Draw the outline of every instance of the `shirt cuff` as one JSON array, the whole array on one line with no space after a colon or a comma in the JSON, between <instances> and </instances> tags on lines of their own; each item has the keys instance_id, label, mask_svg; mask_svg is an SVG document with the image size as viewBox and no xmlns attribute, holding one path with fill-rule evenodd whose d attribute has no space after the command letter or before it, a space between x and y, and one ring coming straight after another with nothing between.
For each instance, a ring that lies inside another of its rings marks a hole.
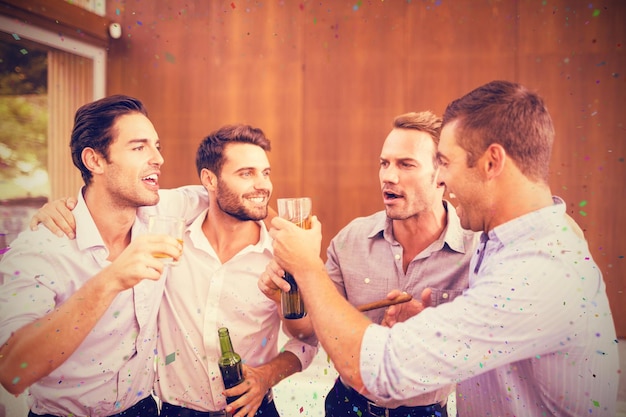
<instances>
[{"instance_id":1,"label":"shirt cuff","mask_svg":"<svg viewBox=\"0 0 626 417\"><path fill-rule=\"evenodd\" d=\"M389 337L389 328L374 324L370 324L367 328L362 339L360 354L360 367L361 377L366 389L375 397L384 400L392 398L386 393L381 391L377 381L380 374L380 370L384 359L384 352L387 344L386 342Z\"/></svg>"},{"instance_id":2,"label":"shirt cuff","mask_svg":"<svg viewBox=\"0 0 626 417\"><path fill-rule=\"evenodd\" d=\"M284 345L283 350L293 353L300 361L301 365L302 371L306 369L312 362L316 355L318 351L318 343L316 337L310 337L312 338L304 339L304 341L293 338L288 340L286 344Z\"/></svg>"}]
</instances>

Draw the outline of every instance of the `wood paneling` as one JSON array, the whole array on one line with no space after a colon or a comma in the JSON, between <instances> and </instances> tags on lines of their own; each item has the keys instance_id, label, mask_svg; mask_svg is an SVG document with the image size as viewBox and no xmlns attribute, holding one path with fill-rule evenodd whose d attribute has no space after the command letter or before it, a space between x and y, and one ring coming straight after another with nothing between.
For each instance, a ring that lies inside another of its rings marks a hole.
<instances>
[{"instance_id":1,"label":"wood paneling","mask_svg":"<svg viewBox=\"0 0 626 417\"><path fill-rule=\"evenodd\" d=\"M625 310L626 252L624 201L626 76L626 4L618 0L591 3L580 0L530 1L350 1L286 2L153 0L149 2L122 1L108 2L107 15L123 24L123 37L109 45L108 93L126 93L143 99L165 145L164 187L198 182L193 162L197 145L207 133L227 123L242 122L261 127L273 141L271 156L275 196L311 195L315 211L324 223L324 250L331 237L352 218L382 209L377 175L379 150L395 115L408 111L430 109L441 114L449 101L492 79L513 79L539 92L549 105L557 130L551 177L552 192L565 198L571 215L583 226L594 256L604 274L620 337L626 336Z\"/></svg>"}]
</instances>

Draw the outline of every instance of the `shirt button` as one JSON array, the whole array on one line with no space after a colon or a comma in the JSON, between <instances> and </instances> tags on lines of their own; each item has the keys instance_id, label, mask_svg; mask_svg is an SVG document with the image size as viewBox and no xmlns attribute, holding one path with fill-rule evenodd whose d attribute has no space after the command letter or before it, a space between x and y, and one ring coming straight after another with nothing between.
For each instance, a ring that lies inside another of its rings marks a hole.
<instances>
[{"instance_id":1,"label":"shirt button","mask_svg":"<svg viewBox=\"0 0 626 417\"><path fill-rule=\"evenodd\" d=\"M366 284L369 284L370 280L369 278L365 278L364 281Z\"/></svg>"},{"instance_id":2,"label":"shirt button","mask_svg":"<svg viewBox=\"0 0 626 417\"><path fill-rule=\"evenodd\" d=\"M443 299L447 299L449 297L448 293L443 293L442 296Z\"/></svg>"},{"instance_id":3,"label":"shirt button","mask_svg":"<svg viewBox=\"0 0 626 417\"><path fill-rule=\"evenodd\" d=\"M398 254L396 254L395 257L396 260L398 260L402 257Z\"/></svg>"}]
</instances>

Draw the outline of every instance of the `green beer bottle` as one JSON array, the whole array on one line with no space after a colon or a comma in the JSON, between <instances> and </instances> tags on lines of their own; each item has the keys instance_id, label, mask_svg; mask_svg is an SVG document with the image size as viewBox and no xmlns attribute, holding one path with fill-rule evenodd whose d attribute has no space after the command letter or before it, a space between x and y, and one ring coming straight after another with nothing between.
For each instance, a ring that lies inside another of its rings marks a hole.
<instances>
[{"instance_id":1,"label":"green beer bottle","mask_svg":"<svg viewBox=\"0 0 626 417\"><path fill-rule=\"evenodd\" d=\"M225 388L228 389L236 386L243 382L242 361L240 355L235 352L233 348L228 329L224 327L218 329L221 352L221 356L218 362L219 368L221 373ZM229 404L237 400L240 396L226 398L227 403Z\"/></svg>"}]
</instances>

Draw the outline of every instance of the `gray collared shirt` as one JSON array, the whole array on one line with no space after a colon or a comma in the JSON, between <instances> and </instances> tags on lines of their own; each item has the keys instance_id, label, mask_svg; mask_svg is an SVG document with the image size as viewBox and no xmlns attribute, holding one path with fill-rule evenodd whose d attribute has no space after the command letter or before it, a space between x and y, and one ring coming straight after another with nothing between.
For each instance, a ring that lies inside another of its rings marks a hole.
<instances>
[{"instance_id":1,"label":"gray collared shirt","mask_svg":"<svg viewBox=\"0 0 626 417\"><path fill-rule=\"evenodd\" d=\"M402 263L403 249L393 236L392 222L386 215L384 210L369 216L355 219L340 231L332 240L327 252L326 270L339 291L351 304L355 306L383 299L392 289L399 289L408 293L418 300L424 288L431 288L433 305L437 305L450 301L463 292L468 286L468 275L469 263L480 234L461 229L459 219L452 205L444 201L447 212L447 225L440 237L415 257L409 264L405 274ZM447 389L424 398L418 397L403 401L389 401L382 405L392 408L402 405L406 406L425 405L445 400L451 389ZM382 308L364 313L375 323L380 323L386 309Z\"/></svg>"}]
</instances>

